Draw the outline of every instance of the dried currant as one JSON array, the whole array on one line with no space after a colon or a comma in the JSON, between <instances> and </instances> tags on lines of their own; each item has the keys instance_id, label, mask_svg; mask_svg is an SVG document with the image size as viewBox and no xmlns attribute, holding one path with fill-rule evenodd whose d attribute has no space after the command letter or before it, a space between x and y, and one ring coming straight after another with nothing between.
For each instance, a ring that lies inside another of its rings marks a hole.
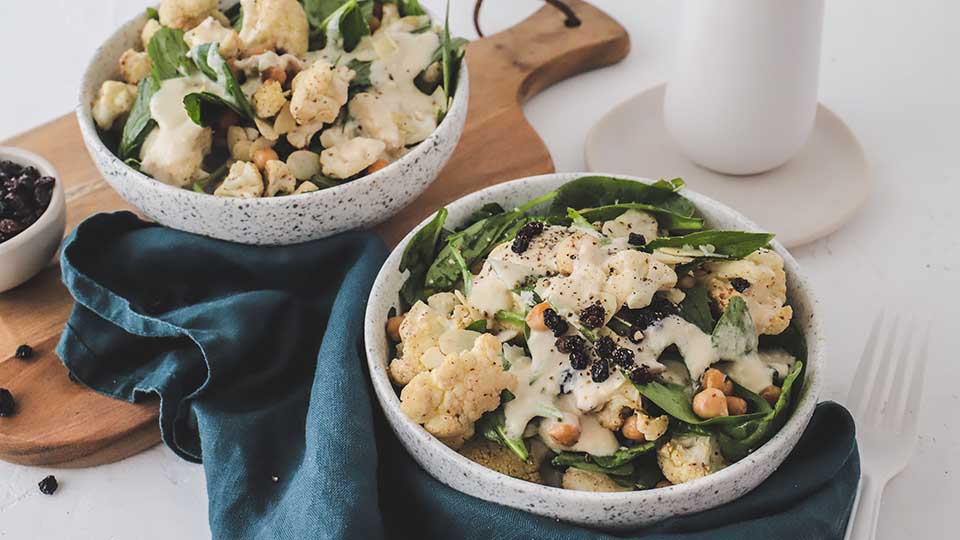
<instances>
[{"instance_id":1,"label":"dried currant","mask_svg":"<svg viewBox=\"0 0 960 540\"><path fill-rule=\"evenodd\" d=\"M57 490L59 486L58 482L55 476L49 475L39 482L38 486L41 493L48 495L53 495Z\"/></svg>"},{"instance_id":2,"label":"dried currant","mask_svg":"<svg viewBox=\"0 0 960 540\"><path fill-rule=\"evenodd\" d=\"M641 365L629 373L631 374L629 376L631 381L636 384L648 384L654 380L655 376L651 370L645 365Z\"/></svg>"},{"instance_id":3,"label":"dried currant","mask_svg":"<svg viewBox=\"0 0 960 540\"><path fill-rule=\"evenodd\" d=\"M595 344L595 351L598 357L603 358L609 358L616 348L615 342L608 336L602 336Z\"/></svg>"},{"instance_id":4,"label":"dried currant","mask_svg":"<svg viewBox=\"0 0 960 540\"><path fill-rule=\"evenodd\" d=\"M34 351L32 347L26 344L22 344L17 348L15 353L15 357L19 359L28 359L32 357L34 353Z\"/></svg>"},{"instance_id":5,"label":"dried currant","mask_svg":"<svg viewBox=\"0 0 960 540\"><path fill-rule=\"evenodd\" d=\"M581 323L588 328L598 328L604 325L605 321L605 311L602 305L595 303L583 309L580 314L579 319Z\"/></svg>"},{"instance_id":6,"label":"dried currant","mask_svg":"<svg viewBox=\"0 0 960 540\"><path fill-rule=\"evenodd\" d=\"M619 348L612 352L611 360L613 364L624 370L628 370L634 366L635 360L634 362L635 355L632 350L625 348Z\"/></svg>"},{"instance_id":7,"label":"dried currant","mask_svg":"<svg viewBox=\"0 0 960 540\"><path fill-rule=\"evenodd\" d=\"M750 287L750 282L742 277L735 277L729 281L731 285L737 292L741 293Z\"/></svg>"},{"instance_id":8,"label":"dried currant","mask_svg":"<svg viewBox=\"0 0 960 540\"><path fill-rule=\"evenodd\" d=\"M555 343L556 349L560 352L566 354L570 353L576 350L582 350L585 345L585 340L581 337L577 335L571 335L567 336L562 336L557 339Z\"/></svg>"},{"instance_id":9,"label":"dried currant","mask_svg":"<svg viewBox=\"0 0 960 540\"><path fill-rule=\"evenodd\" d=\"M556 311L551 308L547 308L543 313L544 325L552 331L555 337L562 336L569 328L567 321L560 316Z\"/></svg>"},{"instance_id":10,"label":"dried currant","mask_svg":"<svg viewBox=\"0 0 960 540\"><path fill-rule=\"evenodd\" d=\"M643 246L647 243L646 239L644 235L630 232L628 238L628 244L635 246Z\"/></svg>"},{"instance_id":11,"label":"dried currant","mask_svg":"<svg viewBox=\"0 0 960 540\"><path fill-rule=\"evenodd\" d=\"M601 383L607 380L610 374L610 369L609 362L604 359L597 359L591 367L591 377L594 382Z\"/></svg>"},{"instance_id":12,"label":"dried currant","mask_svg":"<svg viewBox=\"0 0 960 540\"><path fill-rule=\"evenodd\" d=\"M586 369L589 363L589 356L582 350L575 350L570 353L569 357L571 366L574 370L581 370Z\"/></svg>"}]
</instances>

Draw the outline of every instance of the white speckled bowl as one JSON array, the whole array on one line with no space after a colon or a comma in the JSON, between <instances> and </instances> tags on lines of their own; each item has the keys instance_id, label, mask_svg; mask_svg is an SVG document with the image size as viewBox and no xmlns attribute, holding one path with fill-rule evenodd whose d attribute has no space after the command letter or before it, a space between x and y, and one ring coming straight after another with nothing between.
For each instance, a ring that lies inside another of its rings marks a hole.
<instances>
[{"instance_id":1,"label":"white speckled bowl","mask_svg":"<svg viewBox=\"0 0 960 540\"><path fill-rule=\"evenodd\" d=\"M21 165L34 167L39 170L41 175L53 177L55 182L51 200L47 208L37 221L16 236L0 244L0 292L11 289L27 281L48 265L57 251L63 238L66 219L65 193L61 179L52 165L45 159L29 151L11 147L0 147L0 161L12 161Z\"/></svg>"},{"instance_id":2,"label":"white speckled bowl","mask_svg":"<svg viewBox=\"0 0 960 540\"><path fill-rule=\"evenodd\" d=\"M151 219L169 227L220 239L249 244L292 244L326 237L347 230L369 227L386 220L412 201L433 182L450 157L459 140L466 119L469 96L469 78L465 61L461 71L452 107L434 133L399 160L371 175L328 189L300 195L269 198L247 199L217 197L171 186L155 180L127 166L108 149L100 139L91 115L91 104L103 80L119 78L118 60L122 52L139 42L146 15L142 14L122 26L97 50L86 71L81 85L77 115L83 138L90 155L105 178L121 196Z\"/></svg>"},{"instance_id":3,"label":"white speckled bowl","mask_svg":"<svg viewBox=\"0 0 960 540\"><path fill-rule=\"evenodd\" d=\"M703 479L666 488L624 493L589 493L544 486L508 477L473 462L447 447L402 413L398 396L387 375L388 347L385 326L388 310L398 304L398 291L405 278L397 269L400 259L413 231L393 251L378 276L370 296L365 318L365 337L369 368L376 394L394 431L417 462L434 477L450 487L479 498L548 517L593 527L618 528L644 526L669 517L702 511L736 499L759 485L781 464L794 446L811 418L822 383L824 364L823 335L815 314L817 304L796 261L779 243L773 242L774 249L783 256L788 279L788 294L795 316L807 339L809 352L804 386L792 417L772 439L755 452L739 462ZM479 191L450 204L446 226L452 228L462 223L474 210L487 203L496 202L508 208L524 203L586 173L560 173L514 180ZM732 209L707 197L684 189L681 193L694 202L711 227L745 230L760 230L756 225ZM644 179L614 175L640 181Z\"/></svg>"}]
</instances>

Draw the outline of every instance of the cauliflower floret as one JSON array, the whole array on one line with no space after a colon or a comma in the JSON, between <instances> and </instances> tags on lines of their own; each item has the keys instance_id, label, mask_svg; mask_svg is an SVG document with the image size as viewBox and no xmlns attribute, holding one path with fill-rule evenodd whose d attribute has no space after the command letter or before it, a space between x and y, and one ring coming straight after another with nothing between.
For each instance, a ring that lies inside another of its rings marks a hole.
<instances>
[{"instance_id":1,"label":"cauliflower floret","mask_svg":"<svg viewBox=\"0 0 960 540\"><path fill-rule=\"evenodd\" d=\"M692 434L674 435L662 446L657 451L657 461L665 477L674 485L704 477L727 466L719 448L719 444L715 437Z\"/></svg>"},{"instance_id":2,"label":"cauliflower floret","mask_svg":"<svg viewBox=\"0 0 960 540\"><path fill-rule=\"evenodd\" d=\"M141 32L141 40L144 51L146 50L153 35L163 27L157 20L150 18L146 23Z\"/></svg>"},{"instance_id":3,"label":"cauliflower floret","mask_svg":"<svg viewBox=\"0 0 960 540\"><path fill-rule=\"evenodd\" d=\"M625 413L627 416L634 411L641 411L641 401L639 392L633 384L626 383L615 393L602 409L597 412L596 416L599 423L605 428L614 431L621 429L625 420Z\"/></svg>"},{"instance_id":4,"label":"cauliflower floret","mask_svg":"<svg viewBox=\"0 0 960 540\"><path fill-rule=\"evenodd\" d=\"M232 28L228 28L223 25L214 17L210 16L205 19L197 26L184 34L184 40L190 48L200 45L215 42L219 44L218 51L223 57L227 59L235 57L239 53L240 42L238 33Z\"/></svg>"},{"instance_id":5,"label":"cauliflower floret","mask_svg":"<svg viewBox=\"0 0 960 540\"><path fill-rule=\"evenodd\" d=\"M300 184L300 186L294 191L293 195L312 192L320 190L315 184L309 181L305 181Z\"/></svg>"},{"instance_id":6,"label":"cauliflower floret","mask_svg":"<svg viewBox=\"0 0 960 540\"><path fill-rule=\"evenodd\" d=\"M282 161L276 160L271 160L266 163L265 170L265 174L267 182L266 192L266 196L272 197L279 193L292 194L296 188L296 178L291 175L287 164Z\"/></svg>"},{"instance_id":7,"label":"cauliflower floret","mask_svg":"<svg viewBox=\"0 0 960 540\"><path fill-rule=\"evenodd\" d=\"M350 120L342 124L334 125L323 131L320 136L320 143L323 148L331 148L347 141L357 136L355 127L355 123Z\"/></svg>"},{"instance_id":8,"label":"cauliflower floret","mask_svg":"<svg viewBox=\"0 0 960 540\"><path fill-rule=\"evenodd\" d=\"M185 30L189 30L200 24L203 20L212 15L218 10L218 0L162 0L157 8L161 25Z\"/></svg>"},{"instance_id":9,"label":"cauliflower floret","mask_svg":"<svg viewBox=\"0 0 960 540\"><path fill-rule=\"evenodd\" d=\"M609 237L619 237L626 238L631 233L642 235L647 242L657 238L658 234L658 222L654 216L646 212L634 210L628 210L616 218L603 224L602 233Z\"/></svg>"},{"instance_id":10,"label":"cauliflower floret","mask_svg":"<svg viewBox=\"0 0 960 540\"><path fill-rule=\"evenodd\" d=\"M333 122L339 114L341 107L347 103L349 84L356 74L345 66L339 66L335 68L327 62L321 60L296 75L291 84L292 93L291 102L291 113L299 124L306 124L318 121L329 123Z\"/></svg>"},{"instance_id":11,"label":"cauliflower floret","mask_svg":"<svg viewBox=\"0 0 960 540\"><path fill-rule=\"evenodd\" d=\"M364 92L358 94L350 101L349 108L350 115L359 125L366 136L383 141L388 149L396 149L402 147L404 142L399 129L393 118L390 108L383 100L373 94Z\"/></svg>"},{"instance_id":12,"label":"cauliflower floret","mask_svg":"<svg viewBox=\"0 0 960 540\"><path fill-rule=\"evenodd\" d=\"M488 468L509 476L536 483L543 483L539 470L539 464L534 459L529 462L523 461L509 449L499 444L478 436L469 441L460 449L460 453L469 459Z\"/></svg>"},{"instance_id":13,"label":"cauliflower floret","mask_svg":"<svg viewBox=\"0 0 960 540\"><path fill-rule=\"evenodd\" d=\"M136 99L137 87L117 81L105 81L99 89L92 106L92 116L100 129L109 130L117 119L130 112Z\"/></svg>"},{"instance_id":14,"label":"cauliflower floret","mask_svg":"<svg viewBox=\"0 0 960 540\"><path fill-rule=\"evenodd\" d=\"M380 158L385 149L384 143L380 140L361 137L356 137L346 142L322 151L321 156L321 164L324 175L340 179L348 178L364 170Z\"/></svg>"},{"instance_id":15,"label":"cauliflower floret","mask_svg":"<svg viewBox=\"0 0 960 540\"><path fill-rule=\"evenodd\" d=\"M141 152L141 169L154 178L165 183L181 187L206 175L201 170L203 159L212 147L212 129L190 126L189 130L177 130L161 125L151 131L144 142Z\"/></svg>"},{"instance_id":16,"label":"cauliflower floret","mask_svg":"<svg viewBox=\"0 0 960 540\"><path fill-rule=\"evenodd\" d=\"M138 52L132 49L127 49L121 56L119 60L119 67L122 78L128 83L133 84L137 84L144 78L150 75L151 69L151 63L147 52Z\"/></svg>"},{"instance_id":17,"label":"cauliflower floret","mask_svg":"<svg viewBox=\"0 0 960 540\"><path fill-rule=\"evenodd\" d=\"M251 56L270 50L275 50L281 53L287 52L300 57L304 56L308 50L309 36L309 26L303 7L297 0L241 0L241 7L243 11L243 24L239 35L245 56Z\"/></svg>"},{"instance_id":18,"label":"cauliflower floret","mask_svg":"<svg viewBox=\"0 0 960 540\"><path fill-rule=\"evenodd\" d=\"M269 118L278 114L286 102L280 82L275 80L268 80L256 90L253 96L253 105L257 116L261 118Z\"/></svg>"},{"instance_id":19,"label":"cauliflower floret","mask_svg":"<svg viewBox=\"0 0 960 540\"><path fill-rule=\"evenodd\" d=\"M516 377L503 369L501 342L492 334L479 334L471 350L447 355L437 368L417 374L401 391L401 408L408 416L446 444L455 448L474 435L474 422L484 414L497 408L500 403L500 394L505 389L513 391L516 386Z\"/></svg>"},{"instance_id":20,"label":"cauliflower floret","mask_svg":"<svg viewBox=\"0 0 960 540\"><path fill-rule=\"evenodd\" d=\"M439 347L440 336L450 329L464 329L472 322L478 319L477 312L460 302L453 293L436 293L425 302L417 301L405 315L399 331L401 339L401 349L399 357L390 363L390 377L398 384L404 385L410 382L414 376L428 368L422 361L428 350Z\"/></svg>"},{"instance_id":21,"label":"cauliflower floret","mask_svg":"<svg viewBox=\"0 0 960 540\"><path fill-rule=\"evenodd\" d=\"M615 295L620 305L626 304L630 309L639 309L649 305L654 294L658 291L666 291L675 287L677 280L676 272L667 265L657 261L649 254L634 250L624 250L615 254L608 259L604 266L604 271L608 276L605 289Z\"/></svg>"},{"instance_id":22,"label":"cauliflower floret","mask_svg":"<svg viewBox=\"0 0 960 540\"><path fill-rule=\"evenodd\" d=\"M214 195L223 197L256 198L261 196L264 190L262 178L260 172L252 162L238 161L231 166L227 177L219 187L215 190Z\"/></svg>"},{"instance_id":23,"label":"cauliflower floret","mask_svg":"<svg viewBox=\"0 0 960 540\"><path fill-rule=\"evenodd\" d=\"M322 121L316 121L301 125L297 125L288 131L287 136L288 142L294 147L300 149L306 148L316 133L323 129L325 123Z\"/></svg>"},{"instance_id":24,"label":"cauliflower floret","mask_svg":"<svg viewBox=\"0 0 960 540\"><path fill-rule=\"evenodd\" d=\"M569 467L564 474L562 480L562 485L563 489L594 492L618 492L631 491L630 487L622 486L618 484L605 474L583 470L573 467Z\"/></svg>"},{"instance_id":25,"label":"cauliflower floret","mask_svg":"<svg viewBox=\"0 0 960 540\"><path fill-rule=\"evenodd\" d=\"M770 249L759 249L742 260L710 263L703 266L708 273L700 279L706 284L709 293L721 310L725 310L731 297L739 295L743 297L749 309L757 334L777 335L784 331L789 324L793 314L792 307L786 304L786 277L781 256ZM739 287L744 285L740 280L745 280L747 287L741 293L731 284L735 281Z\"/></svg>"},{"instance_id":26,"label":"cauliflower floret","mask_svg":"<svg viewBox=\"0 0 960 540\"><path fill-rule=\"evenodd\" d=\"M246 128L239 126L230 126L227 131L227 143L233 159L240 161L250 161L252 152L252 144L260 138L258 130L253 128Z\"/></svg>"},{"instance_id":27,"label":"cauliflower floret","mask_svg":"<svg viewBox=\"0 0 960 540\"><path fill-rule=\"evenodd\" d=\"M259 79L261 74L273 69L278 69L287 73L296 73L304 69L304 64L299 58L291 54L278 55L275 51L267 51L262 53L234 61L234 66L238 69L242 70L247 77Z\"/></svg>"}]
</instances>

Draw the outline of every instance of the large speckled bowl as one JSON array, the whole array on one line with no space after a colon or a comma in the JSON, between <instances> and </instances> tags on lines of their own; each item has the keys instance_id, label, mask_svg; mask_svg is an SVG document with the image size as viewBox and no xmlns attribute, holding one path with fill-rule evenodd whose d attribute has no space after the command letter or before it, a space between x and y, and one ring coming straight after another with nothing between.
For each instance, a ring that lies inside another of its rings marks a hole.
<instances>
[{"instance_id":1,"label":"large speckled bowl","mask_svg":"<svg viewBox=\"0 0 960 540\"><path fill-rule=\"evenodd\" d=\"M402 413L397 393L387 375L388 347L385 326L388 310L398 304L398 291L406 276L397 271L400 259L413 231L395 249L380 272L370 295L365 322L365 337L369 368L377 397L394 431L417 462L434 477L450 487L479 498L548 517L593 527L620 528L643 526L666 518L705 510L736 499L759 485L781 464L798 440L811 418L822 383L824 364L822 334L816 314L816 302L796 261L779 243L773 242L774 249L783 256L788 277L788 295L795 312L795 319L806 336L809 352L805 384L793 415L777 435L748 457L710 476L691 482L660 489L623 493L589 493L544 486L508 477L473 462L447 447ZM448 227L458 226L476 209L487 203L496 202L508 208L524 203L582 175L578 173L562 173L520 179L491 187L465 197L449 205ZM728 207L697 193L683 189L682 194L694 202L711 227L744 230L760 230L755 224Z\"/></svg>"},{"instance_id":2,"label":"large speckled bowl","mask_svg":"<svg viewBox=\"0 0 960 540\"><path fill-rule=\"evenodd\" d=\"M459 140L466 119L469 96L469 76L464 62L451 109L435 132L401 159L374 174L332 188L306 194L269 198L247 199L217 197L171 186L153 179L125 165L101 141L91 115L91 104L103 80L119 78L118 60L122 52L140 42L140 30L146 22L145 13L125 24L97 50L86 71L81 85L77 115L83 138L90 155L105 178L120 195L149 218L169 227L220 239L249 244L291 244L325 237L348 230L369 227L386 220L412 201L433 182L450 157Z\"/></svg>"}]
</instances>

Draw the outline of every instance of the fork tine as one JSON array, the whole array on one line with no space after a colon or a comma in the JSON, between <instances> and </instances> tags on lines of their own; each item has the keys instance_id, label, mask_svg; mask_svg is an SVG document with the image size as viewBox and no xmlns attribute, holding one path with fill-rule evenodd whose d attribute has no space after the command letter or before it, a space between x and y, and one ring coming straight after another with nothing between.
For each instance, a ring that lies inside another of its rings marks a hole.
<instances>
[{"instance_id":1,"label":"fork tine","mask_svg":"<svg viewBox=\"0 0 960 540\"><path fill-rule=\"evenodd\" d=\"M912 321L905 326L904 332L906 335L899 349L890 353L896 355L898 363L889 392L887 394L887 399L883 406L883 416L886 424L898 433L902 426L903 414L908 397L907 395L915 373L917 359L913 348L916 332L916 325Z\"/></svg>"},{"instance_id":2,"label":"fork tine","mask_svg":"<svg viewBox=\"0 0 960 540\"><path fill-rule=\"evenodd\" d=\"M880 348L874 362L878 363L875 369L876 375L868 401L864 421L866 425L879 426L883 420L883 410L890 394L890 387L892 380L891 374L898 371L901 360L896 353L897 347L902 331L901 317L896 315L885 337L884 343Z\"/></svg>"},{"instance_id":3,"label":"fork tine","mask_svg":"<svg viewBox=\"0 0 960 540\"><path fill-rule=\"evenodd\" d=\"M914 362L913 373L909 385L909 389L904 404L899 431L905 433L909 431L915 433L919 430L915 420L921 403L927 362L927 356L930 333L929 325L928 325L922 336L922 341L914 357Z\"/></svg>"},{"instance_id":4,"label":"fork tine","mask_svg":"<svg viewBox=\"0 0 960 540\"><path fill-rule=\"evenodd\" d=\"M855 417L862 418L867 409L865 398L869 395L877 362L875 360L877 344L885 317L882 312L876 318L870 331L867 342L856 371L854 381L850 389L847 401Z\"/></svg>"}]
</instances>

